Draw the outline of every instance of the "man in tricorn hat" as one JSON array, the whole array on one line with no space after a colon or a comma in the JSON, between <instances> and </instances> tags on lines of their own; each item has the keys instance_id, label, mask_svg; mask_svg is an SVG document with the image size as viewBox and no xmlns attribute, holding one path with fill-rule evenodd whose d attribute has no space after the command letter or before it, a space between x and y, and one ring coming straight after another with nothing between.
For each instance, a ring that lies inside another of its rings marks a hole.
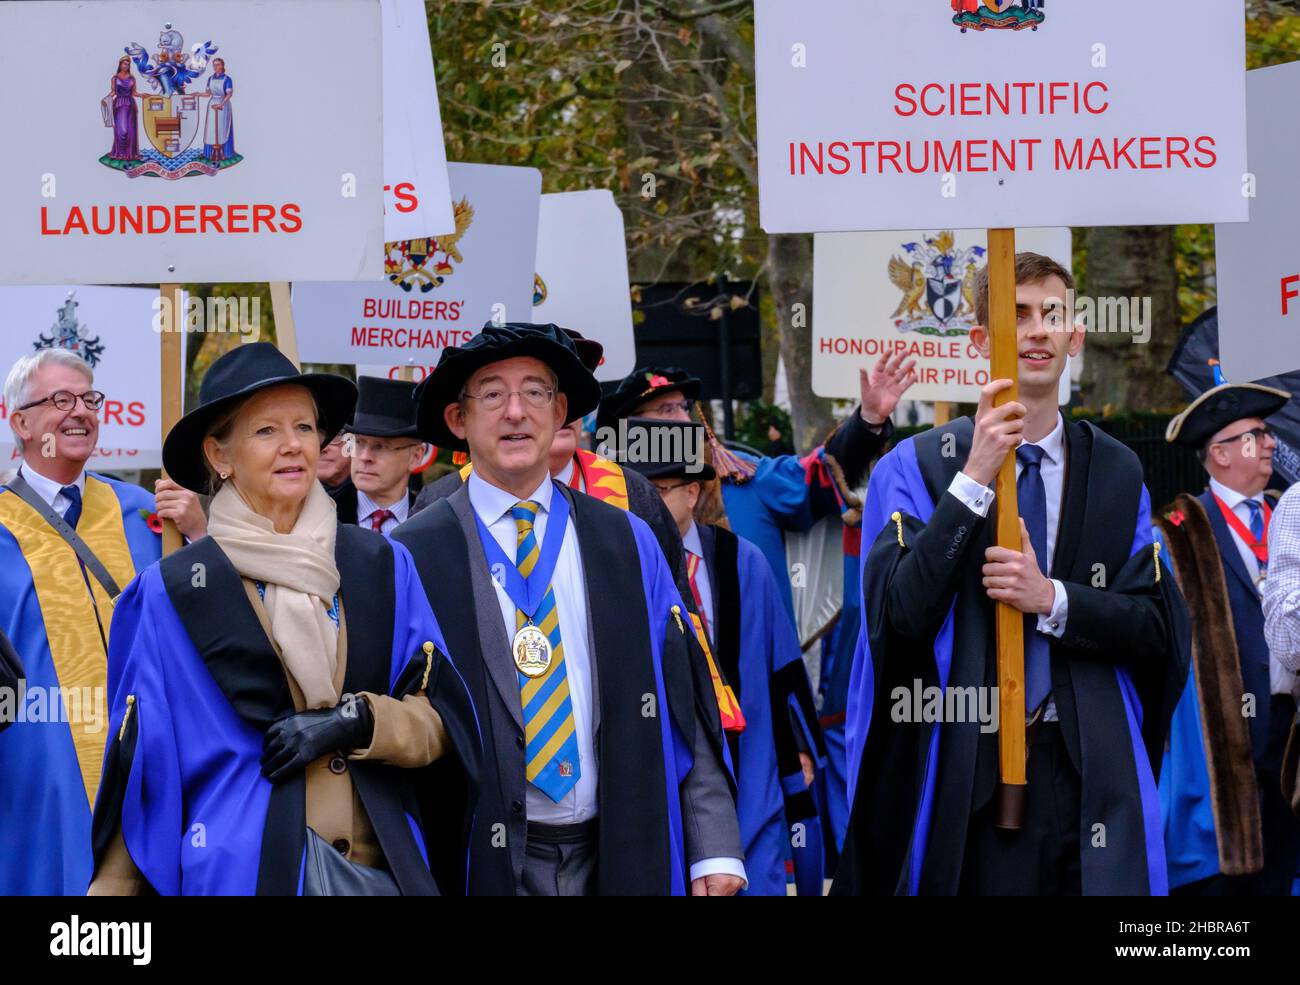
<instances>
[{"instance_id":1,"label":"man in tricorn hat","mask_svg":"<svg viewBox=\"0 0 1300 985\"><path fill-rule=\"evenodd\" d=\"M1269 524L1276 496L1267 492L1276 442L1266 420L1288 403L1289 393L1260 384L1222 384L1205 392L1169 423L1167 441L1195 449L1209 476L1208 488L1198 496L1180 495L1157 521L1193 621L1192 672L1175 712L1160 782L1171 889L1194 895L1289 895L1300 851L1300 825L1280 792L1282 752L1296 707L1296 676L1270 656L1260 595L1269 567Z\"/></svg>"},{"instance_id":2,"label":"man in tricorn hat","mask_svg":"<svg viewBox=\"0 0 1300 985\"><path fill-rule=\"evenodd\" d=\"M419 464L424 452L415 424L414 382L362 376L358 380L359 397L354 418L345 429L345 444L351 443L351 484L344 486L335 496L340 522L357 524L387 535L407 519L417 497L409 485L412 472Z\"/></svg>"},{"instance_id":3,"label":"man in tricorn hat","mask_svg":"<svg viewBox=\"0 0 1300 985\"><path fill-rule=\"evenodd\" d=\"M474 823L469 889L476 894L574 895L597 894L735 894L745 882L738 826L714 728L700 717L688 652L684 608L661 550L643 521L553 480L548 456L557 429L595 408L600 390L567 336L554 325L489 324L465 346L444 349L437 368L419 388L418 426L423 439L469 453L475 467L461 488L397 529L393 538L410 549L435 613L449 626L448 643L476 703L484 738L483 786Z\"/></svg>"}]
</instances>

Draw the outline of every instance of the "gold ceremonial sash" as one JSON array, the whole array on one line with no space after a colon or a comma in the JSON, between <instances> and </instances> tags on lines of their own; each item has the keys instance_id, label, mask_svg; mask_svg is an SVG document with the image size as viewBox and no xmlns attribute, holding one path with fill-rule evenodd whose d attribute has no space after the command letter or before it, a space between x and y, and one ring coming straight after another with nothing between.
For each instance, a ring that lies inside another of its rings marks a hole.
<instances>
[{"instance_id":1,"label":"gold ceremonial sash","mask_svg":"<svg viewBox=\"0 0 1300 985\"><path fill-rule=\"evenodd\" d=\"M92 805L98 788L109 727L106 687L107 658L97 616L101 619L105 640L109 632L113 604L96 578L84 578L74 549L34 510L13 493L0 493L0 523L14 536L31 571L48 642L88 801ZM77 531L120 586L124 587L136 574L126 538L120 502L109 484L87 475ZM96 703L92 721L82 706L86 698ZM99 731L87 731L90 724Z\"/></svg>"}]
</instances>

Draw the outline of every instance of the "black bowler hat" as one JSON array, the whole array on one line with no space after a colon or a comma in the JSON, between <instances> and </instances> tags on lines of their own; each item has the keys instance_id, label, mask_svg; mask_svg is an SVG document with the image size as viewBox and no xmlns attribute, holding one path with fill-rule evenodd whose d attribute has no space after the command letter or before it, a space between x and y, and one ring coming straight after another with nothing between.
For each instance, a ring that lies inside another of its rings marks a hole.
<instances>
[{"instance_id":1,"label":"black bowler hat","mask_svg":"<svg viewBox=\"0 0 1300 985\"><path fill-rule=\"evenodd\" d=\"M461 390L473 374L483 366L517 357L533 357L543 362L558 376L558 390L568 398L568 415L565 424L584 416L596 407L600 399L600 386L582 361L572 339L555 324L507 323L500 325L490 322L463 346L445 348L434 371L416 389L418 435L439 447L468 452L468 445L450 431L444 420L444 408L458 401Z\"/></svg>"},{"instance_id":2,"label":"black bowler hat","mask_svg":"<svg viewBox=\"0 0 1300 985\"><path fill-rule=\"evenodd\" d=\"M1267 418L1282 409L1291 400L1291 395L1283 390L1254 383L1240 384L1223 383L1201 394L1168 423L1166 441L1199 449L1216 433L1235 421L1247 418Z\"/></svg>"},{"instance_id":3,"label":"black bowler hat","mask_svg":"<svg viewBox=\"0 0 1300 985\"><path fill-rule=\"evenodd\" d=\"M395 380L360 375L357 382L359 393L353 418L344 428L346 432L373 437L418 437L415 421L416 405L414 396L416 385L413 381Z\"/></svg>"},{"instance_id":4,"label":"black bowler hat","mask_svg":"<svg viewBox=\"0 0 1300 985\"><path fill-rule=\"evenodd\" d=\"M246 399L261 391L283 384L295 384L307 388L314 398L319 412L322 447L334 437L349 419L357 400L357 387L345 377L333 374L302 373L270 342L241 344L216 360L204 375L199 394L199 406L177 422L164 441L163 464L168 476L181 485L196 492L206 493L208 482L202 443L210 427L224 414Z\"/></svg>"},{"instance_id":5,"label":"black bowler hat","mask_svg":"<svg viewBox=\"0 0 1300 985\"><path fill-rule=\"evenodd\" d=\"M628 418L619 430L619 444L615 460L650 479L679 477L691 481L710 481L716 477L716 470L704 458L708 434L701 423L642 418Z\"/></svg>"},{"instance_id":6,"label":"black bowler hat","mask_svg":"<svg viewBox=\"0 0 1300 985\"><path fill-rule=\"evenodd\" d=\"M585 367L594 374L603 359L603 345L595 340L588 339L580 333L574 330L564 328L562 330L574 344L578 355Z\"/></svg>"},{"instance_id":7,"label":"black bowler hat","mask_svg":"<svg viewBox=\"0 0 1300 985\"><path fill-rule=\"evenodd\" d=\"M598 427L612 426L619 420L630 416L642 405L661 393L680 391L685 399L698 400L701 388L701 381L686 370L674 367L644 367L636 370L617 384L602 401L597 420Z\"/></svg>"}]
</instances>

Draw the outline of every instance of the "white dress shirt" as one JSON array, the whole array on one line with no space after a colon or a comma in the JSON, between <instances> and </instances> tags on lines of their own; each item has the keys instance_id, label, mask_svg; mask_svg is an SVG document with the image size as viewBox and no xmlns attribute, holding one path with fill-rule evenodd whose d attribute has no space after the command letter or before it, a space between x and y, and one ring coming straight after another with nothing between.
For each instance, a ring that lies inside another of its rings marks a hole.
<instances>
[{"instance_id":1,"label":"white dress shirt","mask_svg":"<svg viewBox=\"0 0 1300 985\"><path fill-rule=\"evenodd\" d=\"M394 515L384 520L380 532L387 536L401 523L407 519L409 514L410 500L405 487L397 501L388 507L380 506L358 487L357 491L357 509L358 525L368 529L373 529L371 518L375 513L386 509ZM513 550L510 555L513 560Z\"/></svg>"},{"instance_id":2,"label":"white dress shirt","mask_svg":"<svg viewBox=\"0 0 1300 985\"><path fill-rule=\"evenodd\" d=\"M60 483L44 476L25 463L18 470L32 489L60 516L65 516L72 502L61 492L65 485L75 485L82 494L84 504L85 478L85 471L80 472L73 483Z\"/></svg>"},{"instance_id":3,"label":"white dress shirt","mask_svg":"<svg viewBox=\"0 0 1300 985\"><path fill-rule=\"evenodd\" d=\"M1040 442L1028 442L1041 448L1044 454L1040 464L1040 474L1045 489L1047 556L1045 567L1050 572L1054 558L1059 527L1065 467L1065 442L1064 423L1058 412L1055 428ZM980 517L986 517L996 492L959 471L953 478L948 491ZM1045 614L1038 614L1037 631L1059 639L1065 632L1068 610L1068 598L1063 583L1057 579L1051 579L1054 591L1054 599L1051 610ZM1055 702L1049 698L1043 720L1056 721ZM1023 470L1023 464L1016 458L1016 476L1018 480Z\"/></svg>"},{"instance_id":4,"label":"white dress shirt","mask_svg":"<svg viewBox=\"0 0 1300 985\"><path fill-rule=\"evenodd\" d=\"M1212 477L1208 483L1211 490L1242 522L1246 529L1250 529L1251 512L1245 501L1253 498L1263 506L1263 492L1253 497L1237 492ZM1295 672L1284 664L1279 657L1273 656L1270 644L1270 694L1296 694L1300 687L1300 683ZM1258 560L1241 536L1229 525L1228 530L1249 576L1255 584L1256 591L1260 592L1262 586L1259 580L1260 568Z\"/></svg>"},{"instance_id":5,"label":"white dress shirt","mask_svg":"<svg viewBox=\"0 0 1300 985\"><path fill-rule=\"evenodd\" d=\"M707 620L710 639L714 641L715 612L710 579L705 561L701 535L696 524L693 520L690 527L683 539L683 546L685 550L697 555L701 558L696 571L695 580L696 587L700 595L702 613Z\"/></svg>"},{"instance_id":6,"label":"white dress shirt","mask_svg":"<svg viewBox=\"0 0 1300 985\"><path fill-rule=\"evenodd\" d=\"M591 644L587 634L587 595L576 529L572 522L568 523L551 580L558 616L578 748L580 776L576 784L558 803L530 784L526 794L526 814L530 821L547 824L572 824L596 817L598 768L594 744L594 699L591 672ZM472 470L466 487L472 508L509 559L515 560L519 529L510 511L520 499L482 479ZM527 499L541 504L534 522L534 534L540 545L544 543L554 490L553 479L548 475ZM746 879L742 860L731 858L707 858L690 865L691 880L714 874L730 874ZM516 606L503 587L505 578L493 580L508 640L516 633Z\"/></svg>"},{"instance_id":7,"label":"white dress shirt","mask_svg":"<svg viewBox=\"0 0 1300 985\"><path fill-rule=\"evenodd\" d=\"M1275 661L1290 671L1300 671L1300 484L1294 484L1282 496L1273 512L1269 528L1269 575L1263 585L1263 609L1265 621L1265 634L1270 652L1271 663Z\"/></svg>"}]
</instances>

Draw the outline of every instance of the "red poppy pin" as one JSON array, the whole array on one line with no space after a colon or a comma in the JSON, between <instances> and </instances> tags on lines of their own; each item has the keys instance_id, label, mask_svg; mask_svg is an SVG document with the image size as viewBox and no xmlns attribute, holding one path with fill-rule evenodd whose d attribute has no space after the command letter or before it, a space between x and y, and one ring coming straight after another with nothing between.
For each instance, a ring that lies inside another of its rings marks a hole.
<instances>
[{"instance_id":1,"label":"red poppy pin","mask_svg":"<svg viewBox=\"0 0 1300 985\"><path fill-rule=\"evenodd\" d=\"M151 512L142 508L138 512L150 530L156 534L161 534L163 530L163 522L156 512Z\"/></svg>"},{"instance_id":2,"label":"red poppy pin","mask_svg":"<svg viewBox=\"0 0 1300 985\"><path fill-rule=\"evenodd\" d=\"M655 388L669 386L672 382L662 375L654 374L647 374L648 381L651 387Z\"/></svg>"},{"instance_id":3,"label":"red poppy pin","mask_svg":"<svg viewBox=\"0 0 1300 985\"><path fill-rule=\"evenodd\" d=\"M1179 510L1174 510L1167 514L1166 517L1174 526L1179 527L1183 523L1185 516L1183 512Z\"/></svg>"}]
</instances>

